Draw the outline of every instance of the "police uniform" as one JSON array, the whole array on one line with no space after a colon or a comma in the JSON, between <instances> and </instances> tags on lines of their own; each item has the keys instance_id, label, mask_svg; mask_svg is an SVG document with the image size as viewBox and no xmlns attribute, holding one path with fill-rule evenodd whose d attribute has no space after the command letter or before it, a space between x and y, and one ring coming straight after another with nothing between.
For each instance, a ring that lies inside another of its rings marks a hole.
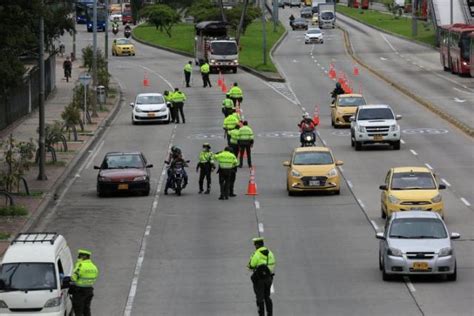
<instances>
[{"instance_id":1,"label":"police uniform","mask_svg":"<svg viewBox=\"0 0 474 316\"><path fill-rule=\"evenodd\" d=\"M210 71L210 67L208 63L206 61L200 68L201 73L203 82L203 86L204 88L207 87L208 84L210 86L208 87L212 87L209 77Z\"/></svg>"},{"instance_id":2,"label":"police uniform","mask_svg":"<svg viewBox=\"0 0 474 316\"><path fill-rule=\"evenodd\" d=\"M225 136L228 140L228 136L227 136L229 131L235 129L236 126L240 123L240 119L238 114L237 113L233 113L225 118L223 122L223 128L225 131Z\"/></svg>"},{"instance_id":3,"label":"police uniform","mask_svg":"<svg viewBox=\"0 0 474 316\"><path fill-rule=\"evenodd\" d=\"M90 256L86 259L78 259L75 265L71 280L74 283L71 289L72 295L72 301L74 313L75 316L90 316L91 312L90 308L93 295L93 286L98 278L99 272L98 268L95 265L90 258L91 254L90 251L82 249L78 251L78 255L85 255Z\"/></svg>"},{"instance_id":4,"label":"police uniform","mask_svg":"<svg viewBox=\"0 0 474 316\"><path fill-rule=\"evenodd\" d=\"M228 92L228 93L233 101L235 106L236 105L238 104L240 106L242 102L243 98L243 94L242 89L238 86L234 84L234 85Z\"/></svg>"},{"instance_id":5,"label":"police uniform","mask_svg":"<svg viewBox=\"0 0 474 316\"><path fill-rule=\"evenodd\" d=\"M222 111L225 117L226 117L234 113L235 111L235 106L233 101L228 94L227 97L223 100L222 105Z\"/></svg>"},{"instance_id":6,"label":"police uniform","mask_svg":"<svg viewBox=\"0 0 474 316\"><path fill-rule=\"evenodd\" d=\"M207 148L208 146L209 150L202 150L199 156L199 161L196 167L196 171L200 170L199 179L199 193L203 192L204 179L206 179L207 185L207 189L204 194L209 194L211 186L211 171L215 168L214 161L214 154L210 150L210 145L206 143L202 146Z\"/></svg>"},{"instance_id":7,"label":"police uniform","mask_svg":"<svg viewBox=\"0 0 474 316\"><path fill-rule=\"evenodd\" d=\"M220 195L219 200L227 200L229 196L234 196L234 186L236 169L238 162L236 156L230 151L226 148L225 150L215 155L215 160L219 162L219 167L218 174L219 172Z\"/></svg>"},{"instance_id":8,"label":"police uniform","mask_svg":"<svg viewBox=\"0 0 474 316\"><path fill-rule=\"evenodd\" d=\"M228 131L228 145L231 147L232 151L236 157L238 156L239 152L239 146L238 142L239 136L239 127L237 124L236 128L232 129L233 130Z\"/></svg>"},{"instance_id":9,"label":"police uniform","mask_svg":"<svg viewBox=\"0 0 474 316\"><path fill-rule=\"evenodd\" d=\"M171 98L173 105L174 108L175 106L175 115L176 123L179 123L179 115L180 113L183 123L185 123L184 109L184 101L186 101L186 95L181 91L177 90L172 94Z\"/></svg>"},{"instance_id":10,"label":"police uniform","mask_svg":"<svg viewBox=\"0 0 474 316\"><path fill-rule=\"evenodd\" d=\"M170 93L169 91L165 91L163 97L164 95L165 102L166 102L170 112L170 120L171 122L175 122L176 114L176 110L172 102L172 92ZM169 102L169 106L168 104Z\"/></svg>"},{"instance_id":11,"label":"police uniform","mask_svg":"<svg viewBox=\"0 0 474 316\"><path fill-rule=\"evenodd\" d=\"M186 87L190 87L190 82L192 71L192 62L188 62L184 67L184 72Z\"/></svg>"},{"instance_id":12,"label":"police uniform","mask_svg":"<svg viewBox=\"0 0 474 316\"><path fill-rule=\"evenodd\" d=\"M239 129L238 142L240 154L240 162L239 167L243 167L243 158L245 153L247 154L247 158L248 166L252 168L251 151L251 147L253 146L254 140L254 135L252 130L249 126L244 124L244 126L243 126Z\"/></svg>"}]
</instances>

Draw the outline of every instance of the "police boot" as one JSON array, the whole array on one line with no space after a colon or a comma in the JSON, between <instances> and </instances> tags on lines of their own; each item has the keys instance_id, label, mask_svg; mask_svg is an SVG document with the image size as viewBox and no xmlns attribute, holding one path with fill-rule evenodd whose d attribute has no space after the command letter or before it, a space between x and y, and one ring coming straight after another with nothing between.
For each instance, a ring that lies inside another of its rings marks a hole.
<instances>
[{"instance_id":1,"label":"police boot","mask_svg":"<svg viewBox=\"0 0 474 316\"><path fill-rule=\"evenodd\" d=\"M210 194L210 186L208 186L206 192L205 190L204 194Z\"/></svg>"}]
</instances>

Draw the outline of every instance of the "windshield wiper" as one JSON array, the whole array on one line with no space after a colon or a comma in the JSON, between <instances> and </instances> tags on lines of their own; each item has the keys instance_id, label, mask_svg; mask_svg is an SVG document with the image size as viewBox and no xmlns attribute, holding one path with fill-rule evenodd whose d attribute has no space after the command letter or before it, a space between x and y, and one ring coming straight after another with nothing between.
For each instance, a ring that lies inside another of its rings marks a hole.
<instances>
[{"instance_id":1,"label":"windshield wiper","mask_svg":"<svg viewBox=\"0 0 474 316\"><path fill-rule=\"evenodd\" d=\"M410 239L440 239L443 237L433 236L429 236L423 235L425 236L411 236Z\"/></svg>"},{"instance_id":2,"label":"windshield wiper","mask_svg":"<svg viewBox=\"0 0 474 316\"><path fill-rule=\"evenodd\" d=\"M391 235L388 237L393 238L408 239L412 237L410 237L401 235Z\"/></svg>"}]
</instances>

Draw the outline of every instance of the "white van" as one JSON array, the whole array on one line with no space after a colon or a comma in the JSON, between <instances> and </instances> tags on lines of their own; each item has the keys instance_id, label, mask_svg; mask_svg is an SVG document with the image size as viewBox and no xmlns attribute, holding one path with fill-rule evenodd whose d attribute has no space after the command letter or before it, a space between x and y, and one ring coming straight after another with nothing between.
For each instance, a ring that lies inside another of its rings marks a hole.
<instances>
[{"instance_id":1,"label":"white van","mask_svg":"<svg viewBox=\"0 0 474 316\"><path fill-rule=\"evenodd\" d=\"M73 270L73 263L70 250L64 237L56 233L44 232L37 233L21 233L12 241L3 258L0 268L0 315L17 315L66 316L72 314L72 303L68 294L69 283Z\"/></svg>"}]
</instances>

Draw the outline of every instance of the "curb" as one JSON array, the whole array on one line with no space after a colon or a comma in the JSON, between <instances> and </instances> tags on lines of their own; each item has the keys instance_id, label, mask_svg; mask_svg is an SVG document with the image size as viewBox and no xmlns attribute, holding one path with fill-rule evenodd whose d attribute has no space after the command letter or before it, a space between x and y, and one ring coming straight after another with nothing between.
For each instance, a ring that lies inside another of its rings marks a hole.
<instances>
[{"instance_id":1,"label":"curb","mask_svg":"<svg viewBox=\"0 0 474 316\"><path fill-rule=\"evenodd\" d=\"M396 89L407 96L431 111L454 126L458 128L467 135L474 138L474 129L459 120L453 116L444 111L437 106L426 100L418 96L407 88L394 82L386 77L384 75L368 65L353 53L350 38L350 37L346 29L339 26L337 27L342 30L344 34L344 42L347 53L359 64L370 72Z\"/></svg>"},{"instance_id":2,"label":"curb","mask_svg":"<svg viewBox=\"0 0 474 316\"><path fill-rule=\"evenodd\" d=\"M120 105L123 101L123 93L120 86L117 83L118 93L118 97L116 103L115 103L111 113L100 123L95 134L94 135L73 159L67 166L50 190L46 195L33 216L31 216L23 226L21 231L26 232L39 223L40 220L46 211L50 203L64 185L66 181L70 178L70 174L75 170L88 151L95 145L105 132L110 124L120 111Z\"/></svg>"}]
</instances>

